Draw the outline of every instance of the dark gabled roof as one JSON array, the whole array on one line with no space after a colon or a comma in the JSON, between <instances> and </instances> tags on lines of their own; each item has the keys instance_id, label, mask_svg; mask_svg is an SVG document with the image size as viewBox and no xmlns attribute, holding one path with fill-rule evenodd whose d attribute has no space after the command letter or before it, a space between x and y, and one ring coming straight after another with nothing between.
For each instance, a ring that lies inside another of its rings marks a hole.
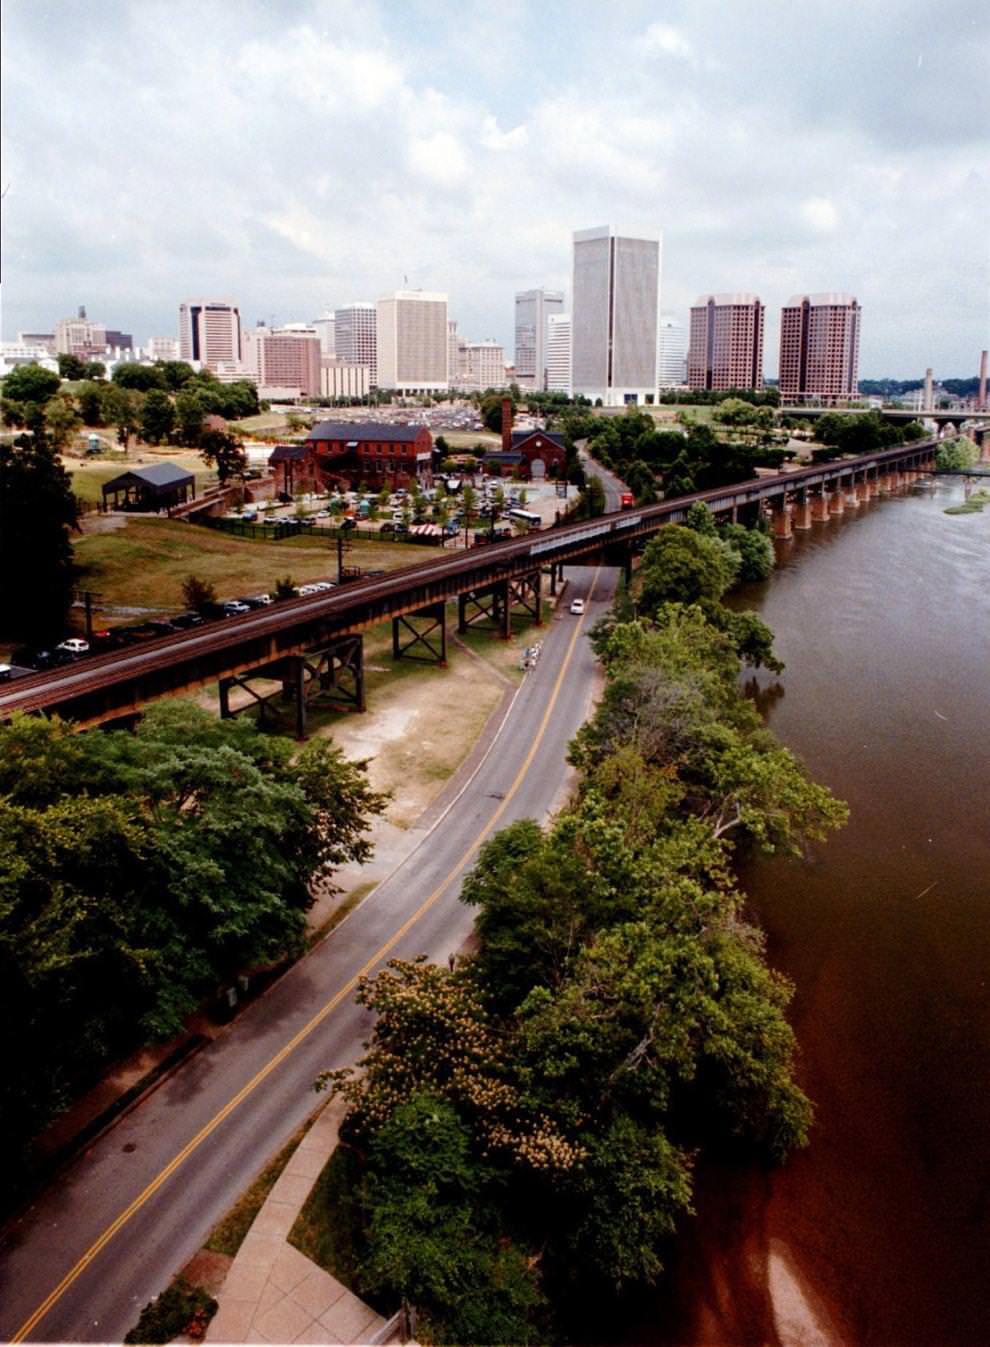
<instances>
[{"instance_id":1,"label":"dark gabled roof","mask_svg":"<svg viewBox=\"0 0 990 1347\"><path fill-rule=\"evenodd\" d=\"M327 442L332 441L359 442L371 440L379 441L414 442L421 431L428 428L422 425L396 425L385 423L360 423L325 421L312 428L307 437L308 441Z\"/></svg>"},{"instance_id":2,"label":"dark gabled roof","mask_svg":"<svg viewBox=\"0 0 990 1347\"><path fill-rule=\"evenodd\" d=\"M162 494L179 486L193 484L195 479L193 474L172 463L160 463L144 467L134 468L105 483L102 489L104 495L129 486L142 486L151 489L153 494Z\"/></svg>"},{"instance_id":3,"label":"dark gabled roof","mask_svg":"<svg viewBox=\"0 0 990 1347\"><path fill-rule=\"evenodd\" d=\"M522 430L512 432L511 442L514 449L534 436L539 436L562 449L566 447L563 435L556 432L550 432L540 429Z\"/></svg>"},{"instance_id":4,"label":"dark gabled roof","mask_svg":"<svg viewBox=\"0 0 990 1347\"><path fill-rule=\"evenodd\" d=\"M300 461L306 459L309 453L308 446L304 443L290 444L278 445L270 455L268 460L269 464L287 461Z\"/></svg>"}]
</instances>

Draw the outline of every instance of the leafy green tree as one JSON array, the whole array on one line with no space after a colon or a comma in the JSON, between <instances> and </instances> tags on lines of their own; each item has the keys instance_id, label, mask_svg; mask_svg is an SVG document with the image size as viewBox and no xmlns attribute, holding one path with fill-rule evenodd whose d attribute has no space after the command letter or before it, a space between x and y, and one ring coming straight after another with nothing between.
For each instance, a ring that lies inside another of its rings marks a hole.
<instances>
[{"instance_id":1,"label":"leafy green tree","mask_svg":"<svg viewBox=\"0 0 990 1347\"><path fill-rule=\"evenodd\" d=\"M212 605L216 604L218 598L215 586L209 581L195 575L190 575L182 582L182 591L183 601L187 609L202 614L206 613Z\"/></svg>"},{"instance_id":2,"label":"leafy green tree","mask_svg":"<svg viewBox=\"0 0 990 1347\"><path fill-rule=\"evenodd\" d=\"M157 444L168 438L175 424L175 410L171 399L168 394L158 389L152 389L145 395L141 419L141 434L144 441Z\"/></svg>"},{"instance_id":3,"label":"leafy green tree","mask_svg":"<svg viewBox=\"0 0 990 1347\"><path fill-rule=\"evenodd\" d=\"M742 525L729 523L721 527L718 534L739 558L738 579L744 582L759 582L768 579L775 566L775 555L772 542L767 533L758 528L747 528Z\"/></svg>"},{"instance_id":4,"label":"leafy green tree","mask_svg":"<svg viewBox=\"0 0 990 1347\"><path fill-rule=\"evenodd\" d=\"M4 399L17 403L44 403L59 392L61 381L59 375L38 365L23 365L15 368L3 378L2 391Z\"/></svg>"},{"instance_id":5,"label":"leafy green tree","mask_svg":"<svg viewBox=\"0 0 990 1347\"><path fill-rule=\"evenodd\" d=\"M296 597L297 583L290 574L276 580L272 593L273 597L276 601L282 601Z\"/></svg>"},{"instance_id":6,"label":"leafy green tree","mask_svg":"<svg viewBox=\"0 0 990 1347\"><path fill-rule=\"evenodd\" d=\"M184 387L194 377L194 370L188 363L180 360L158 361L155 366L161 373L168 391L175 393Z\"/></svg>"},{"instance_id":7,"label":"leafy green tree","mask_svg":"<svg viewBox=\"0 0 990 1347\"><path fill-rule=\"evenodd\" d=\"M113 384L107 390L104 404L105 410L104 414L109 423L117 428L119 442L126 447L132 437L140 432L143 402L143 396L139 391Z\"/></svg>"},{"instance_id":8,"label":"leafy green tree","mask_svg":"<svg viewBox=\"0 0 990 1347\"><path fill-rule=\"evenodd\" d=\"M715 538L707 537L692 530L678 525L667 525L649 542L644 552L639 574L641 610L652 615L660 605L668 602L694 603L700 600L718 601L735 580L738 566L735 556Z\"/></svg>"},{"instance_id":9,"label":"leafy green tree","mask_svg":"<svg viewBox=\"0 0 990 1347\"><path fill-rule=\"evenodd\" d=\"M494 392L483 397L479 410L482 422L486 429L497 434L501 432L502 426L502 403L504 394ZM515 414L516 404L511 398L513 415Z\"/></svg>"},{"instance_id":10,"label":"leafy green tree","mask_svg":"<svg viewBox=\"0 0 990 1347\"><path fill-rule=\"evenodd\" d=\"M217 982L252 964L268 962L300 947L311 881L327 881L341 861L367 858L367 820L383 808L383 798L369 789L362 766L349 763L326 740L314 741L297 756L293 742L262 734L246 722L219 721L191 703L169 702L150 708L135 732L79 735L63 724L18 718L0 729L0 966L7 1012L19 1004L21 1032L1 1084L5 1105L14 1101L36 1125L115 1050L179 1031L183 1018Z\"/></svg>"},{"instance_id":11,"label":"leafy green tree","mask_svg":"<svg viewBox=\"0 0 990 1347\"><path fill-rule=\"evenodd\" d=\"M714 419L730 426L743 427L752 425L756 419L756 409L748 402L739 398L730 397L719 403L713 414Z\"/></svg>"},{"instance_id":12,"label":"leafy green tree","mask_svg":"<svg viewBox=\"0 0 990 1347\"><path fill-rule=\"evenodd\" d=\"M156 366L147 366L134 363L123 363L116 366L111 376L112 382L120 388L145 393L153 389L165 390L167 386L162 370Z\"/></svg>"},{"instance_id":13,"label":"leafy green tree","mask_svg":"<svg viewBox=\"0 0 990 1347\"><path fill-rule=\"evenodd\" d=\"M202 431L199 437L199 447L202 458L208 466L215 466L220 483L224 484L232 478L243 474L247 466L247 458L241 442L237 437L229 432L218 430Z\"/></svg>"},{"instance_id":14,"label":"leafy green tree","mask_svg":"<svg viewBox=\"0 0 990 1347\"><path fill-rule=\"evenodd\" d=\"M199 446L206 410L199 394L194 390L184 387L175 398L176 426L180 443L191 446Z\"/></svg>"},{"instance_id":15,"label":"leafy green tree","mask_svg":"<svg viewBox=\"0 0 990 1347\"><path fill-rule=\"evenodd\" d=\"M695 501L688 509L686 522L685 526L697 533L710 538L715 538L717 534L715 518L703 501Z\"/></svg>"},{"instance_id":16,"label":"leafy green tree","mask_svg":"<svg viewBox=\"0 0 990 1347\"><path fill-rule=\"evenodd\" d=\"M83 425L98 427L105 424L106 414L106 402L109 389L107 384L92 380L88 380L82 384L77 393L77 402L82 419Z\"/></svg>"},{"instance_id":17,"label":"leafy green tree","mask_svg":"<svg viewBox=\"0 0 990 1347\"><path fill-rule=\"evenodd\" d=\"M979 460L979 451L975 443L966 436L956 436L955 438L941 441L936 454L936 467L941 471L961 470L972 466Z\"/></svg>"},{"instance_id":18,"label":"leafy green tree","mask_svg":"<svg viewBox=\"0 0 990 1347\"><path fill-rule=\"evenodd\" d=\"M96 360L85 361L84 370L84 378L91 380L104 380L106 373L106 366L103 362Z\"/></svg>"},{"instance_id":19,"label":"leafy green tree","mask_svg":"<svg viewBox=\"0 0 990 1347\"><path fill-rule=\"evenodd\" d=\"M6 633L40 641L61 635L72 592L74 573L70 531L78 527L78 506L72 491L70 474L64 468L55 449L42 438L22 434L14 444L0 444L0 572L7 578L0 592L0 628Z\"/></svg>"},{"instance_id":20,"label":"leafy green tree","mask_svg":"<svg viewBox=\"0 0 990 1347\"><path fill-rule=\"evenodd\" d=\"M646 463L641 460L636 460L626 474L626 482L636 498L637 503L642 505L655 503L657 499L656 480L653 472Z\"/></svg>"},{"instance_id":21,"label":"leafy green tree","mask_svg":"<svg viewBox=\"0 0 990 1347\"><path fill-rule=\"evenodd\" d=\"M607 506L607 499L600 478L595 475L591 475L586 479L585 497L587 512L590 517L597 517L604 514Z\"/></svg>"},{"instance_id":22,"label":"leafy green tree","mask_svg":"<svg viewBox=\"0 0 990 1347\"><path fill-rule=\"evenodd\" d=\"M78 381L88 377L86 363L75 355L62 353L57 356L57 360L60 378L64 380Z\"/></svg>"},{"instance_id":23,"label":"leafy green tree","mask_svg":"<svg viewBox=\"0 0 990 1347\"><path fill-rule=\"evenodd\" d=\"M62 452L72 441L76 432L83 423L73 398L60 394L49 400L45 405L45 424L48 438L56 452Z\"/></svg>"}]
</instances>

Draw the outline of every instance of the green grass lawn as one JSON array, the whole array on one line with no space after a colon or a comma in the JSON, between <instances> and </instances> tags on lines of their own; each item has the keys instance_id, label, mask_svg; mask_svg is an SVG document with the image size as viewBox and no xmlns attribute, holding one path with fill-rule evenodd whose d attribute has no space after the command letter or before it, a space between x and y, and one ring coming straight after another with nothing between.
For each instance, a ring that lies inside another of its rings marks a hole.
<instances>
[{"instance_id":1,"label":"green grass lawn","mask_svg":"<svg viewBox=\"0 0 990 1347\"><path fill-rule=\"evenodd\" d=\"M177 611L183 607L181 588L186 577L193 573L214 584L221 598L272 590L277 578L290 574L297 583L336 577L336 545L302 538L273 543L248 540L185 522L133 516L118 531L87 534L75 540L75 554L80 586L98 593L103 603ZM370 542L358 545L345 554L345 564L390 570L432 558L435 550L394 543Z\"/></svg>"},{"instance_id":2,"label":"green grass lawn","mask_svg":"<svg viewBox=\"0 0 990 1347\"><path fill-rule=\"evenodd\" d=\"M492 449L497 449L501 447L501 437L486 430L472 431L456 431L439 429L434 435L434 442L438 436L442 435L451 449L460 452L470 450L479 444Z\"/></svg>"}]
</instances>

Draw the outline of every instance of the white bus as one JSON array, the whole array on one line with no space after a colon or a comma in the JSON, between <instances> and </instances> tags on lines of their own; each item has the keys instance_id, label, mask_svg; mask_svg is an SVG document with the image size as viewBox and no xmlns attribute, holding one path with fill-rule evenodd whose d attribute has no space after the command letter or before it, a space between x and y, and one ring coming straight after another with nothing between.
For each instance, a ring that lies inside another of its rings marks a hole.
<instances>
[{"instance_id":1,"label":"white bus","mask_svg":"<svg viewBox=\"0 0 990 1347\"><path fill-rule=\"evenodd\" d=\"M542 528L542 517L537 513L518 508L514 508L507 511L508 518L515 523L526 526L531 531Z\"/></svg>"}]
</instances>

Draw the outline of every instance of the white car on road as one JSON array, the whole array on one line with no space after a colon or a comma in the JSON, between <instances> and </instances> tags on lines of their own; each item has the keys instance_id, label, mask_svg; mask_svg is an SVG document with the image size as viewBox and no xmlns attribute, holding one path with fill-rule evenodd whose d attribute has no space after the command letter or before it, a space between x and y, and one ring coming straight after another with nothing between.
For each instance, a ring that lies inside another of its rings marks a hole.
<instances>
[{"instance_id":1,"label":"white car on road","mask_svg":"<svg viewBox=\"0 0 990 1347\"><path fill-rule=\"evenodd\" d=\"M574 615L583 615L585 612L585 600L581 598L576 598L571 601L570 608L570 613Z\"/></svg>"}]
</instances>

